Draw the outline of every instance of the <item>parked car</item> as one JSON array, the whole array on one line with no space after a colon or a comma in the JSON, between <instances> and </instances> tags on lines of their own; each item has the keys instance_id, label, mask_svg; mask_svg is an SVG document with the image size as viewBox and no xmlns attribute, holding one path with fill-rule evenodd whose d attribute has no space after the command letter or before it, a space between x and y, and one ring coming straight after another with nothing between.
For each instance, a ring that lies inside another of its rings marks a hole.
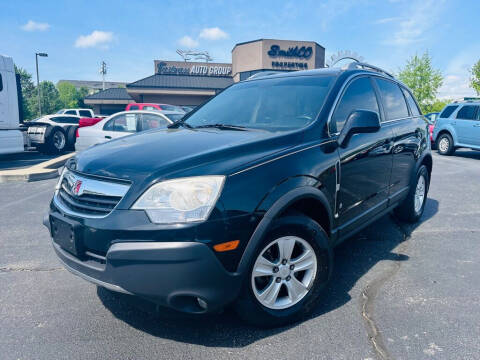
<instances>
[{"instance_id":1,"label":"parked car","mask_svg":"<svg viewBox=\"0 0 480 360\"><path fill-rule=\"evenodd\" d=\"M91 118L88 117L84 118L80 118L79 124L79 128L82 127L91 126L97 123L107 117L106 115L96 115L95 117Z\"/></svg>"},{"instance_id":2,"label":"parked car","mask_svg":"<svg viewBox=\"0 0 480 360\"><path fill-rule=\"evenodd\" d=\"M480 150L480 101L468 101L464 102L459 102L450 104L445 107L437 118L433 133L433 137L439 154L444 155L452 155L456 149L461 147L470 148L476 150Z\"/></svg>"},{"instance_id":3,"label":"parked car","mask_svg":"<svg viewBox=\"0 0 480 360\"><path fill-rule=\"evenodd\" d=\"M439 112L434 112L424 115L428 122L428 128L431 144L432 149L436 149L436 145L434 141L433 140L433 132L435 125L436 120L439 114Z\"/></svg>"},{"instance_id":4,"label":"parked car","mask_svg":"<svg viewBox=\"0 0 480 360\"><path fill-rule=\"evenodd\" d=\"M153 111L157 110L164 111L173 111L185 113L185 111L179 106L167 104L144 103L132 103L127 105L125 111L136 110L144 110Z\"/></svg>"},{"instance_id":5,"label":"parked car","mask_svg":"<svg viewBox=\"0 0 480 360\"><path fill-rule=\"evenodd\" d=\"M76 136L76 132L79 122L79 116L63 114L59 115L46 115L34 120L25 123L28 127L27 132L31 145L37 148L38 151L46 153L59 154L67 150L73 150L75 145Z\"/></svg>"},{"instance_id":6,"label":"parked car","mask_svg":"<svg viewBox=\"0 0 480 360\"><path fill-rule=\"evenodd\" d=\"M78 128L75 150L79 151L83 150L91 146L138 132L149 130L155 128L164 128L168 125L182 118L185 114L181 113L168 111L127 111L117 113L98 122L91 126Z\"/></svg>"},{"instance_id":7,"label":"parked car","mask_svg":"<svg viewBox=\"0 0 480 360\"><path fill-rule=\"evenodd\" d=\"M234 84L169 128L126 137L87 149L68 161L59 181L44 223L50 229L54 249L66 268L80 277L111 290L137 295L183 312L200 313L215 311L230 303L243 319L260 326L277 326L299 320L316 309L332 273L333 247L392 210L403 220L416 223L423 214L430 181L432 162L426 123L410 91L390 75L369 65L355 63L347 69L319 69L259 77Z\"/></svg>"},{"instance_id":8,"label":"parked car","mask_svg":"<svg viewBox=\"0 0 480 360\"><path fill-rule=\"evenodd\" d=\"M75 115L81 117L91 118L96 117L91 109L62 109L56 112L58 113L55 114Z\"/></svg>"}]
</instances>

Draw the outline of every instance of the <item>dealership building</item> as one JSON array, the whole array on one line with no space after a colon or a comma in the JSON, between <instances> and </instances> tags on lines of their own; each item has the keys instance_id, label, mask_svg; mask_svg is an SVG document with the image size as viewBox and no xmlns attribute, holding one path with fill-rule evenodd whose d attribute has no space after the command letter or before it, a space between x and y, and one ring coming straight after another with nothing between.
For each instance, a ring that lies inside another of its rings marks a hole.
<instances>
[{"instance_id":1,"label":"dealership building","mask_svg":"<svg viewBox=\"0 0 480 360\"><path fill-rule=\"evenodd\" d=\"M266 39L261 39L236 44L232 51L232 63L225 63L174 61L154 60L154 73L150 76L128 84L123 88L111 88L96 93L85 98L85 103L93 107L96 114L109 114L123 110L127 104L135 102L152 103L164 103L178 105L199 105L233 83L244 80L257 73L265 71L291 71L321 68L325 66L325 49L316 42Z\"/></svg>"}]
</instances>

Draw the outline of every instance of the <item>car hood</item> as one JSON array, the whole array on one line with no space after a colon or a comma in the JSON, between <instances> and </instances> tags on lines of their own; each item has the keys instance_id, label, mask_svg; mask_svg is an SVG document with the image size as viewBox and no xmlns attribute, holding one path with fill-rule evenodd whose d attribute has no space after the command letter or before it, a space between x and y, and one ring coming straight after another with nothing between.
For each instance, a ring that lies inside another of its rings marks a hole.
<instances>
[{"instance_id":1,"label":"car hood","mask_svg":"<svg viewBox=\"0 0 480 360\"><path fill-rule=\"evenodd\" d=\"M148 183L168 178L213 174L221 174L226 175L239 170L258 159L268 156L296 144L302 135L298 132L290 133L273 133L265 131L244 131L209 129L193 129L179 128L175 129L155 130L124 137L90 148L78 154L74 160L77 171L89 174L123 179L138 183Z\"/></svg>"}]
</instances>

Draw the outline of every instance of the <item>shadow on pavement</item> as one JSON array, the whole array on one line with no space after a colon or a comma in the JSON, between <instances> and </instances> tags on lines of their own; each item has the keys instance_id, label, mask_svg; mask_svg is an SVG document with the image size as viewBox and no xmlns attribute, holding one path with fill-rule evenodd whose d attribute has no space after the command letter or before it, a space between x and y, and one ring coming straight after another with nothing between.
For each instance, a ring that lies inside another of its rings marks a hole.
<instances>
[{"instance_id":1,"label":"shadow on pavement","mask_svg":"<svg viewBox=\"0 0 480 360\"><path fill-rule=\"evenodd\" d=\"M297 325L273 329L260 329L246 325L237 317L231 309L226 309L223 314L201 315L193 316L158 307L147 301L132 296L114 293L99 287L96 292L104 305L116 317L137 329L158 337L186 343L197 344L209 347L243 347L262 339L282 332ZM392 252L398 245L408 239L411 233L420 223L412 225L401 223L392 215L386 215L350 239L341 244L335 250L335 267L330 284L324 293L324 297L313 314L306 320L310 320L340 307L351 300L349 292L361 277L365 274L377 263L384 260L405 261L409 259L407 255ZM439 202L433 199L428 199L422 221L428 220L438 212Z\"/></svg>"},{"instance_id":2,"label":"shadow on pavement","mask_svg":"<svg viewBox=\"0 0 480 360\"><path fill-rule=\"evenodd\" d=\"M480 151L472 150L459 149L458 151L457 149L451 157L460 157L464 158L475 159L480 160Z\"/></svg>"},{"instance_id":3,"label":"shadow on pavement","mask_svg":"<svg viewBox=\"0 0 480 360\"><path fill-rule=\"evenodd\" d=\"M13 154L0 155L0 170L7 170L24 168L36 165L42 162L47 161L59 156L59 155L42 154L42 153L35 151L25 151L25 152Z\"/></svg>"}]
</instances>

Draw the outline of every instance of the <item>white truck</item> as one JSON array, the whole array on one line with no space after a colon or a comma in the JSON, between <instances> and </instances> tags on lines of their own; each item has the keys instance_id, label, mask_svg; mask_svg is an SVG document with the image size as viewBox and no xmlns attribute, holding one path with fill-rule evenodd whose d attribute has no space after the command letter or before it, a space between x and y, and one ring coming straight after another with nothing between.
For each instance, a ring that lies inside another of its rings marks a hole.
<instances>
[{"instance_id":1,"label":"white truck","mask_svg":"<svg viewBox=\"0 0 480 360\"><path fill-rule=\"evenodd\" d=\"M14 64L12 58L0 55L0 154L5 154L23 152L28 144L28 138L26 132L21 130L20 125L21 124L20 113L19 91L17 88L17 81L14 68Z\"/></svg>"}]
</instances>

